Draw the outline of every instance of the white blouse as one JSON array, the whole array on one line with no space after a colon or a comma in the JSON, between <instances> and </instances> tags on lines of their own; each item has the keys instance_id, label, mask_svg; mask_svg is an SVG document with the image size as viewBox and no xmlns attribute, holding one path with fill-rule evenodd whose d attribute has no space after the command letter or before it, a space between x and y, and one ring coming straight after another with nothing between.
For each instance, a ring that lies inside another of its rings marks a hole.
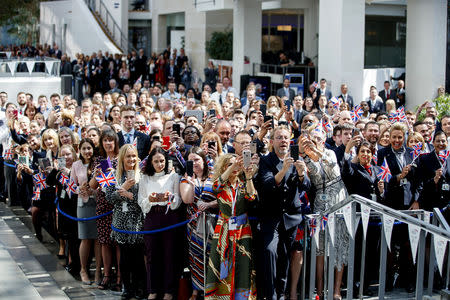
<instances>
[{"instance_id":1,"label":"white blouse","mask_svg":"<svg viewBox=\"0 0 450 300\"><path fill-rule=\"evenodd\" d=\"M180 176L176 173L165 174L164 172L159 172L161 173L156 173L152 176L144 175L141 178L139 183L138 202L145 216L153 206L157 205L164 206L168 204L168 201L160 202L150 202L149 197L151 193L164 193L168 191L172 193L174 196L170 205L170 208L173 210L177 209L181 204L181 200L179 192L179 188Z\"/></svg>"}]
</instances>

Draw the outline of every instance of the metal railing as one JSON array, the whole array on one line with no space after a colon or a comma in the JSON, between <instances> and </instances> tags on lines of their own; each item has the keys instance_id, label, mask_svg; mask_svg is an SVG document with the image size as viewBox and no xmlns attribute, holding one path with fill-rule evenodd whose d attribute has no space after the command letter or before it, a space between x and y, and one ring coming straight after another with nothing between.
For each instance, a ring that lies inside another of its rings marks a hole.
<instances>
[{"instance_id":1,"label":"metal railing","mask_svg":"<svg viewBox=\"0 0 450 300\"><path fill-rule=\"evenodd\" d=\"M108 36L124 54L131 50L135 50L130 44L126 34L122 32L121 26L119 26L110 12L102 0L84 0L86 4L104 31Z\"/></svg>"},{"instance_id":2,"label":"metal railing","mask_svg":"<svg viewBox=\"0 0 450 300\"><path fill-rule=\"evenodd\" d=\"M216 1L214 0L194 0L194 4L193 2L195 8L197 8L198 5L207 4L208 4L212 3L214 6Z\"/></svg>"},{"instance_id":3,"label":"metal railing","mask_svg":"<svg viewBox=\"0 0 450 300\"><path fill-rule=\"evenodd\" d=\"M356 212L356 208L357 203L367 206L371 209L371 217L385 215L389 216L403 223L418 226L420 230L416 266L417 266L415 299L422 299L424 292L424 279L426 234L430 233L432 238L437 235L450 242L450 228L442 215L438 209L434 209L433 220L433 224L423 221L427 212L420 210L398 211L373 201L367 199L358 195L350 195L347 199L336 204L320 214L312 214L307 216L307 220L312 219L320 220L324 216L335 213L336 217L342 217L341 209L350 204L351 206L351 228L355 231L349 235L350 242L349 246L347 278L347 300L353 299L354 274L355 262L355 244L356 232L361 214ZM306 269L304 264L302 271L300 297L302 299L314 299L316 268L316 244L311 236L311 242L307 243L310 230L309 222L305 222L304 233L304 262L308 261L306 256L308 252L310 256L310 265L308 297L305 297L306 291ZM326 299L333 299L334 287L334 258L336 254L333 245L327 246L331 239L328 226L324 226L325 233L324 286L324 295L327 295ZM378 292L378 299L384 299L386 286L387 245L385 235L383 228L384 224L381 223L379 279ZM364 283L366 248L366 241L367 237L363 237L362 241L361 254L359 297L362 299ZM430 264L428 276L428 286L426 291L428 295L432 295L435 260L433 244L432 240L430 254ZM445 289L448 289L450 268L447 264L447 279ZM315 230L320 230L318 225ZM310 247L310 252L306 250ZM329 259L327 263L327 256Z\"/></svg>"}]
</instances>

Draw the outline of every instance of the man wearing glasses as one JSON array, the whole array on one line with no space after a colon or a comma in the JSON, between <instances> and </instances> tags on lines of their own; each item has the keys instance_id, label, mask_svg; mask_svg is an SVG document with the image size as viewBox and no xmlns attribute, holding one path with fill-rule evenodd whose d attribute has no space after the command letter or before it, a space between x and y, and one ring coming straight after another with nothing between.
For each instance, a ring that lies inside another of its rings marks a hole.
<instances>
[{"instance_id":1,"label":"man wearing glasses","mask_svg":"<svg viewBox=\"0 0 450 300\"><path fill-rule=\"evenodd\" d=\"M300 200L298 196L300 192L309 190L310 182L306 174L306 167L304 162L299 160L295 161L289 154L291 131L286 127L280 126L274 129L270 137L270 143L273 150L267 156L261 157L257 181L257 187L259 198L260 239L262 244L259 262L257 272L264 275L258 288L258 295L263 299L283 299L286 293L290 254L294 240L297 227L302 219Z\"/></svg>"}]
</instances>

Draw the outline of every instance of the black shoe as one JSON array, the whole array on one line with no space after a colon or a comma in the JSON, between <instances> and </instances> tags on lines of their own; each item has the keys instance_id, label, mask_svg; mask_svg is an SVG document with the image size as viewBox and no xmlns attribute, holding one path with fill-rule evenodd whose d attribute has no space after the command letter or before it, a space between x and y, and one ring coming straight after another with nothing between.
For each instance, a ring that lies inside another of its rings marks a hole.
<instances>
[{"instance_id":1,"label":"black shoe","mask_svg":"<svg viewBox=\"0 0 450 300\"><path fill-rule=\"evenodd\" d=\"M124 290L121 296L121 299L127 300L133 298L134 294L135 293L131 293L133 292L129 290Z\"/></svg>"}]
</instances>

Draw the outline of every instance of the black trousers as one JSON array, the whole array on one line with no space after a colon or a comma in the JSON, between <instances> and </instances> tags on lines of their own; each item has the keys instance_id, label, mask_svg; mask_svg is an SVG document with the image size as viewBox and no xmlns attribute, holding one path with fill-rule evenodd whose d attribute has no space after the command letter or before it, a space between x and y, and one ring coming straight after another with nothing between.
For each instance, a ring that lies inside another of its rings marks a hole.
<instances>
[{"instance_id":1,"label":"black trousers","mask_svg":"<svg viewBox=\"0 0 450 300\"><path fill-rule=\"evenodd\" d=\"M132 291L136 291L140 289L145 291L145 273L144 250L144 244L118 244L120 249L120 264L121 278L124 285L125 290Z\"/></svg>"},{"instance_id":2,"label":"black trousers","mask_svg":"<svg viewBox=\"0 0 450 300\"><path fill-rule=\"evenodd\" d=\"M145 251L147 259L147 289L148 293L163 293L174 294L178 285L178 279L180 278L179 265L182 258L182 251L176 248L180 244L178 240L180 235L178 229L169 230L154 234L146 234L144 237L145 247ZM170 209L166 213L166 206L155 206L147 213L144 225L144 231L158 229L172 225L180 221L177 213Z\"/></svg>"},{"instance_id":3,"label":"black trousers","mask_svg":"<svg viewBox=\"0 0 450 300\"><path fill-rule=\"evenodd\" d=\"M262 254L258 263L257 269L263 277L258 288L258 299L270 299L277 300L285 294L287 286L287 280L289 268L290 254L295 237L297 226L295 226L289 230L285 230L283 222L265 222L260 224L259 238L262 243Z\"/></svg>"},{"instance_id":4,"label":"black trousers","mask_svg":"<svg viewBox=\"0 0 450 300\"><path fill-rule=\"evenodd\" d=\"M6 166L4 166L4 171L6 186L9 203L10 206L20 206L22 202L18 198L17 188L16 169L12 167ZM6 161L10 164L14 164L14 163L10 161Z\"/></svg>"}]
</instances>

